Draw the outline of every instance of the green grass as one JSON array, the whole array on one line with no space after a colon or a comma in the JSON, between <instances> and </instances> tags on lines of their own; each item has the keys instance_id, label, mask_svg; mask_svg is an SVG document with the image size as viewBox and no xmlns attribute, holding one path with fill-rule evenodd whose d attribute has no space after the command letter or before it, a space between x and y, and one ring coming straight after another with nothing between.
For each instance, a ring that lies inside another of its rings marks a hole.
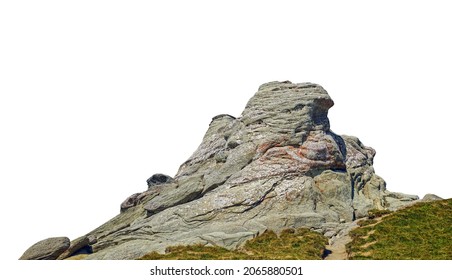
<instances>
[{"instance_id":1,"label":"green grass","mask_svg":"<svg viewBox=\"0 0 452 280\"><path fill-rule=\"evenodd\" d=\"M368 219L373 219L381 217L392 213L392 211L388 210L380 210L374 209L369 211L368 212Z\"/></svg>"},{"instance_id":2,"label":"green grass","mask_svg":"<svg viewBox=\"0 0 452 280\"><path fill-rule=\"evenodd\" d=\"M354 230L350 234L353 241L347 245L347 251L351 259L405 260L414 259L424 260L439 259L452 260L452 199L446 200L422 203L418 203L410 207L390 214L383 217L381 221L369 220L360 223L360 227Z\"/></svg>"},{"instance_id":3,"label":"green grass","mask_svg":"<svg viewBox=\"0 0 452 280\"><path fill-rule=\"evenodd\" d=\"M272 231L267 231L255 238L247 241L242 247L237 250L228 250L222 247L197 245L168 247L165 254L161 254L153 252L139 259L142 260L295 260L299 259L306 260L320 260L328 240L322 235L304 228L296 229L286 229L281 232L279 236Z\"/></svg>"}]
</instances>

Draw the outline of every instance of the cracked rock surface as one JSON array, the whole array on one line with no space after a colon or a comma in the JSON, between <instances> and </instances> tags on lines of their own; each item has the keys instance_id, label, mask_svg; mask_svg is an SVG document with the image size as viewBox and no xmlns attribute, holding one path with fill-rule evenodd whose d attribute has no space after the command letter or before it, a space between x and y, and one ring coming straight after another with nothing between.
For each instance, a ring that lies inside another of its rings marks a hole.
<instances>
[{"instance_id":1,"label":"cracked rock surface","mask_svg":"<svg viewBox=\"0 0 452 280\"><path fill-rule=\"evenodd\" d=\"M195 244L211 244L233 249L268 229L278 232L284 228L308 227L332 238L348 227L353 220L366 216L369 209L395 209L413 201L418 197L387 191L384 180L375 174L373 166L374 150L363 145L357 137L337 135L331 130L327 112L335 103L321 86L310 83L292 83L287 81L264 83L249 101L240 117L236 118L229 115L220 115L213 118L201 144L189 159L181 165L179 170L173 178L159 180L143 193L134 194L122 204L122 213L88 234L98 238L88 259L136 259L152 251L163 253L168 246Z\"/></svg>"}]
</instances>

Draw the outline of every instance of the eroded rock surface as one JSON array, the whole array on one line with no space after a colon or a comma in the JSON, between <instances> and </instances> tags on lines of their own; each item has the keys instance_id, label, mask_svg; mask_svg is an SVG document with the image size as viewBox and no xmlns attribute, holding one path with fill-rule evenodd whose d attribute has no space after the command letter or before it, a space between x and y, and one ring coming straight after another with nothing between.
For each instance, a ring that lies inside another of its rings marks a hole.
<instances>
[{"instance_id":1,"label":"eroded rock surface","mask_svg":"<svg viewBox=\"0 0 452 280\"><path fill-rule=\"evenodd\" d=\"M373 166L374 150L363 145L357 137L336 135L331 129L327 113L334 103L326 91L319 85L308 83L295 84L287 81L263 84L250 100L240 117L236 118L226 114L214 117L199 147L187 161L183 163L174 178L155 178L157 183L142 193L132 195L122 204L120 214L89 234L97 237L98 242L93 245L93 253L87 259L134 259L153 251L164 252L166 247L182 244L210 244L234 249L267 229L277 231L289 227L308 227L331 238L348 228L351 222L360 217L365 217L370 209L395 209L413 201L418 197L388 192L384 180L375 174Z\"/></svg>"},{"instance_id":2,"label":"eroded rock surface","mask_svg":"<svg viewBox=\"0 0 452 280\"><path fill-rule=\"evenodd\" d=\"M20 258L20 260L55 260L65 251L70 247L70 242L69 238L65 237L52 237L38 242L25 251L23 255Z\"/></svg>"}]
</instances>

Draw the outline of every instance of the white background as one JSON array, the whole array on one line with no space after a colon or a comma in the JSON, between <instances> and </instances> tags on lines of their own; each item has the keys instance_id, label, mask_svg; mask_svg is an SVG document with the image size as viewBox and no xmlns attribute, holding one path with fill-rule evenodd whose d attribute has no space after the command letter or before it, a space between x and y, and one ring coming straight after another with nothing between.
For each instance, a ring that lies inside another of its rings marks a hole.
<instances>
[{"instance_id":1,"label":"white background","mask_svg":"<svg viewBox=\"0 0 452 280\"><path fill-rule=\"evenodd\" d=\"M358 136L363 143L376 149L375 169L387 182L388 190L420 195L434 193L445 198L452 197L449 175L452 152L450 145L450 110L452 50L451 33L452 19L447 1L279 1L22 1L0 1L0 171L2 230L2 259L16 259L33 243L51 236L79 237L119 213L119 205L128 195L146 190L146 179L155 173L175 174L178 168L199 145L212 117L223 112L238 117L260 84L271 81L314 82L323 86L336 103L329 113L332 130L337 133Z\"/></svg>"}]
</instances>

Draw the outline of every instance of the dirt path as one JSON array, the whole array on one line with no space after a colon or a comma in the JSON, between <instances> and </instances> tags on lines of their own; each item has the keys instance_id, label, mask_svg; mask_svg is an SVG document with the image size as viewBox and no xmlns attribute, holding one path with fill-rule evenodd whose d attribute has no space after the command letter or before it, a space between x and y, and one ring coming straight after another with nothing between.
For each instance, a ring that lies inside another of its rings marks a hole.
<instances>
[{"instance_id":1,"label":"dirt path","mask_svg":"<svg viewBox=\"0 0 452 280\"><path fill-rule=\"evenodd\" d=\"M353 240L348 234L351 230L358 227L356 223L351 227L347 233L342 236L331 241L330 240L331 244L326 246L327 254L324 260L348 260L348 255L346 251L346 245ZM375 223L368 225L362 227L373 227L381 222L383 217L379 217L374 219ZM368 238L372 233L373 235L374 230L372 230L363 238ZM371 245L376 242L371 242L362 246L367 247Z\"/></svg>"},{"instance_id":2,"label":"dirt path","mask_svg":"<svg viewBox=\"0 0 452 280\"><path fill-rule=\"evenodd\" d=\"M344 260L348 259L348 256L346 250L346 244L352 241L351 237L349 235L345 235L335 240L331 245L326 245L326 249L331 252L325 257L325 260Z\"/></svg>"}]
</instances>

